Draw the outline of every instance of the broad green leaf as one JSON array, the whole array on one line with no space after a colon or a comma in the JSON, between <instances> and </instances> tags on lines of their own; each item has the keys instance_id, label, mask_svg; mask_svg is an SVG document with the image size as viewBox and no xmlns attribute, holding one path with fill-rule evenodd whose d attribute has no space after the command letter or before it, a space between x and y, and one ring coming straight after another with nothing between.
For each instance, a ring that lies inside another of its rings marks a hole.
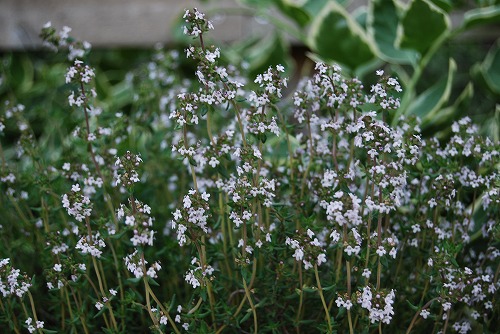
<instances>
[{"instance_id":1,"label":"broad green leaf","mask_svg":"<svg viewBox=\"0 0 500 334\"><path fill-rule=\"evenodd\" d=\"M431 0L432 3L439 7L443 10L449 13L453 8L454 7L453 2L454 1L448 0Z\"/></svg>"},{"instance_id":2,"label":"broad green leaf","mask_svg":"<svg viewBox=\"0 0 500 334\"><path fill-rule=\"evenodd\" d=\"M18 90L22 93L24 93L31 89L33 85L34 73L34 68L32 62L27 55L19 54L13 54L11 60L10 69L10 78L9 83L14 89Z\"/></svg>"},{"instance_id":3,"label":"broad green leaf","mask_svg":"<svg viewBox=\"0 0 500 334\"><path fill-rule=\"evenodd\" d=\"M310 14L301 6L297 5L294 1L288 0L274 0L276 5L282 13L291 19L295 22L301 27L305 26L310 22L311 18Z\"/></svg>"},{"instance_id":4,"label":"broad green leaf","mask_svg":"<svg viewBox=\"0 0 500 334\"><path fill-rule=\"evenodd\" d=\"M491 92L500 97L500 40L498 40L496 44L491 48L486 57L479 67L479 70L487 86Z\"/></svg>"},{"instance_id":5,"label":"broad green leaf","mask_svg":"<svg viewBox=\"0 0 500 334\"><path fill-rule=\"evenodd\" d=\"M413 49L423 54L443 35L449 31L451 25L449 16L440 8L428 0L413 0L406 11L399 27L398 35L399 47L404 48Z\"/></svg>"},{"instance_id":6,"label":"broad green leaf","mask_svg":"<svg viewBox=\"0 0 500 334\"><path fill-rule=\"evenodd\" d=\"M481 25L493 23L500 24L500 5L495 5L497 6L493 6L482 8L478 8L468 11L464 15L464 20L462 25L463 29L469 29L476 26Z\"/></svg>"},{"instance_id":7,"label":"broad green leaf","mask_svg":"<svg viewBox=\"0 0 500 334\"><path fill-rule=\"evenodd\" d=\"M317 16L319 13L323 8L329 1L330 0L306 0L302 7L307 11L312 18Z\"/></svg>"},{"instance_id":8,"label":"broad green leaf","mask_svg":"<svg viewBox=\"0 0 500 334\"><path fill-rule=\"evenodd\" d=\"M365 6L360 6L354 10L351 14L354 19L359 25L361 27L366 31L367 21L367 7Z\"/></svg>"},{"instance_id":9,"label":"broad green leaf","mask_svg":"<svg viewBox=\"0 0 500 334\"><path fill-rule=\"evenodd\" d=\"M367 21L367 34L373 39L378 50L379 56L384 60L391 63L406 64L415 64L418 55L415 51L409 50L401 50L395 46L399 22L400 10L397 6L394 0L374 0L369 2L369 7Z\"/></svg>"},{"instance_id":10,"label":"broad green leaf","mask_svg":"<svg viewBox=\"0 0 500 334\"><path fill-rule=\"evenodd\" d=\"M451 106L441 109L437 109L430 113L425 116L422 121L422 127L426 128L429 126L436 127L452 121L460 117L459 115L462 114L469 105L474 92L473 84L469 83Z\"/></svg>"},{"instance_id":11,"label":"broad green leaf","mask_svg":"<svg viewBox=\"0 0 500 334\"><path fill-rule=\"evenodd\" d=\"M309 45L320 57L326 61L334 61L346 66L353 70L362 65L372 60L375 56L374 47L360 26L345 9L335 2L331 2L326 5L313 22L308 37Z\"/></svg>"},{"instance_id":12,"label":"broad green leaf","mask_svg":"<svg viewBox=\"0 0 500 334\"><path fill-rule=\"evenodd\" d=\"M288 53L289 46L286 40L276 33L277 34L272 34L266 37L245 50L242 50L245 55L245 60L249 63L250 77L254 77L258 74L264 72L269 66L274 65L281 64L288 68L291 66L289 59Z\"/></svg>"},{"instance_id":13,"label":"broad green leaf","mask_svg":"<svg viewBox=\"0 0 500 334\"><path fill-rule=\"evenodd\" d=\"M429 114L435 113L438 110L448 101L450 95L453 78L456 70L456 64L454 60L450 58L449 63L448 76L442 79L422 93L412 102L407 111L407 114L411 115L415 115L423 119L425 117Z\"/></svg>"}]
</instances>

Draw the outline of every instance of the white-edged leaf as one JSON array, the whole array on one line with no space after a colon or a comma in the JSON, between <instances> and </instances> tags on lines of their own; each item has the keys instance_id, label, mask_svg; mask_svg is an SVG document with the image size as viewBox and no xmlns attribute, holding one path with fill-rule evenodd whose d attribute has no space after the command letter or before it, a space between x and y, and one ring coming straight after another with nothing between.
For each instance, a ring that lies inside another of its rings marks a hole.
<instances>
[{"instance_id":1,"label":"white-edged leaf","mask_svg":"<svg viewBox=\"0 0 500 334\"><path fill-rule=\"evenodd\" d=\"M423 54L443 35L449 32L451 25L450 19L446 12L428 0L412 0L405 12L398 28L398 34L397 45L403 49L413 49Z\"/></svg>"},{"instance_id":2,"label":"white-edged leaf","mask_svg":"<svg viewBox=\"0 0 500 334\"><path fill-rule=\"evenodd\" d=\"M410 105L407 111L407 115L415 115L423 119L428 115L435 113L448 101L450 94L454 75L457 67L455 61L450 57L449 64L448 73L447 77L442 79L419 95Z\"/></svg>"},{"instance_id":3,"label":"white-edged leaf","mask_svg":"<svg viewBox=\"0 0 500 334\"><path fill-rule=\"evenodd\" d=\"M491 6L482 8L478 8L468 11L464 15L464 20L462 25L463 29L469 29L481 25L493 23L496 24L500 23L500 5Z\"/></svg>"},{"instance_id":4,"label":"white-edged leaf","mask_svg":"<svg viewBox=\"0 0 500 334\"><path fill-rule=\"evenodd\" d=\"M456 119L458 115L464 112L464 111L469 105L474 92L473 84L469 82L469 83L458 97L451 106L441 109L436 109L435 111L428 114L422 119L422 127L426 127L428 125L437 126L443 124L452 120Z\"/></svg>"},{"instance_id":5,"label":"white-edged leaf","mask_svg":"<svg viewBox=\"0 0 500 334\"><path fill-rule=\"evenodd\" d=\"M367 20L367 33L375 43L377 48L379 57L387 62L401 64L414 64L418 58L418 53L412 50L404 50L397 48L396 43L401 9L394 0L371 0L369 6Z\"/></svg>"},{"instance_id":6,"label":"white-edged leaf","mask_svg":"<svg viewBox=\"0 0 500 334\"><path fill-rule=\"evenodd\" d=\"M320 57L326 61L334 61L353 70L369 62L374 59L375 55L373 43L369 40L364 31L348 12L341 6L334 2L329 2L314 19L312 23L308 38L311 49L317 53Z\"/></svg>"},{"instance_id":7,"label":"white-edged leaf","mask_svg":"<svg viewBox=\"0 0 500 334\"><path fill-rule=\"evenodd\" d=\"M496 44L492 46L487 55L483 61L479 66L479 71L485 83L491 92L500 97L500 38Z\"/></svg>"}]
</instances>

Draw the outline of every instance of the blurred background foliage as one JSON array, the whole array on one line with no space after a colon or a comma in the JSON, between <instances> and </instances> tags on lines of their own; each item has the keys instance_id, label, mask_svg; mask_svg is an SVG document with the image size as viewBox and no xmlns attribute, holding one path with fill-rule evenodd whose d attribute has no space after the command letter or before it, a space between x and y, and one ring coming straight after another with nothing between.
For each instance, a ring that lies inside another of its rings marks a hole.
<instances>
[{"instance_id":1,"label":"blurred background foliage","mask_svg":"<svg viewBox=\"0 0 500 334\"><path fill-rule=\"evenodd\" d=\"M468 115L481 126L481 132L498 141L500 130L500 37L500 0L414 0L410 1L392 0L369 0L367 6L352 8L350 1L314 0L238 0L242 5L241 9L217 8L207 15L249 15L269 23L276 28L231 44L223 52L229 63L246 65L251 75L258 75L270 65L285 64L289 70L289 75L296 78L309 73L314 59L340 64L349 75L356 75L366 83L375 82L374 70L382 68L388 73L399 78L403 85L402 106L392 121L404 114L415 114L422 118L424 134L446 137L449 133L440 132L458 118ZM17 52L0 52L0 101L16 98L17 102L32 106L30 117L39 127L34 130L43 133L46 125L52 130L55 122L71 122L71 117L62 117L66 92L63 79L67 65L62 57L45 51ZM97 70L97 91L102 108L110 112L133 112L132 78L142 64L147 64L153 55L153 50L123 48L112 50L99 49L91 52L89 61ZM180 27L183 23L181 18L173 27L177 42L172 48L182 51L191 41L183 37ZM180 70L188 77L193 77L193 69L188 66ZM60 129L72 129L61 123Z\"/></svg>"}]
</instances>

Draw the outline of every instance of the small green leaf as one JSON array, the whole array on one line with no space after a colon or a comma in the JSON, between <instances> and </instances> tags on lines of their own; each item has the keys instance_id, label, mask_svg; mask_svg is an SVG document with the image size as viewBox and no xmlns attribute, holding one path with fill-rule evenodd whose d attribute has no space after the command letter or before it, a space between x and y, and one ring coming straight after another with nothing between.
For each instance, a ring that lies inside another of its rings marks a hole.
<instances>
[{"instance_id":1,"label":"small green leaf","mask_svg":"<svg viewBox=\"0 0 500 334\"><path fill-rule=\"evenodd\" d=\"M463 29L469 29L476 26L481 25L489 24L493 23L496 24L500 23L500 5L496 5L494 6L486 7L482 8L478 8L468 11L464 15L464 20L462 26Z\"/></svg>"},{"instance_id":2,"label":"small green leaf","mask_svg":"<svg viewBox=\"0 0 500 334\"><path fill-rule=\"evenodd\" d=\"M374 0L369 2L369 7L367 21L367 34L374 40L378 50L379 56L384 60L388 62L402 64L413 64L416 62L418 54L414 51L410 50L401 50L395 46L398 30L400 11L394 0Z\"/></svg>"},{"instance_id":3,"label":"small green leaf","mask_svg":"<svg viewBox=\"0 0 500 334\"><path fill-rule=\"evenodd\" d=\"M413 114L421 118L423 118L430 114L434 113L442 107L448 100L450 95L453 78L456 70L456 64L454 60L450 58L449 63L448 76L439 81L418 96L412 104L408 108L407 112L408 116Z\"/></svg>"},{"instance_id":4,"label":"small green leaf","mask_svg":"<svg viewBox=\"0 0 500 334\"><path fill-rule=\"evenodd\" d=\"M346 66L353 70L373 60L375 56L374 47L361 27L345 9L335 2L329 2L314 20L311 27L308 38L309 45L320 57L326 61L334 61Z\"/></svg>"},{"instance_id":5,"label":"small green leaf","mask_svg":"<svg viewBox=\"0 0 500 334\"><path fill-rule=\"evenodd\" d=\"M200 108L200 112L202 116L205 116L207 114L208 110L208 104L202 104Z\"/></svg>"},{"instance_id":6,"label":"small green leaf","mask_svg":"<svg viewBox=\"0 0 500 334\"><path fill-rule=\"evenodd\" d=\"M142 278L141 277L137 278L138 277L134 277L126 279L126 281L131 283L136 284L142 280Z\"/></svg>"},{"instance_id":7,"label":"small green leaf","mask_svg":"<svg viewBox=\"0 0 500 334\"><path fill-rule=\"evenodd\" d=\"M189 158L188 156L188 160L190 164L191 165L195 167L197 167L197 163L194 159L194 158L190 156Z\"/></svg>"},{"instance_id":8,"label":"small green leaf","mask_svg":"<svg viewBox=\"0 0 500 334\"><path fill-rule=\"evenodd\" d=\"M152 278L153 277L148 276L148 283L151 285L156 286L160 286L160 285L157 281Z\"/></svg>"},{"instance_id":9,"label":"small green leaf","mask_svg":"<svg viewBox=\"0 0 500 334\"><path fill-rule=\"evenodd\" d=\"M420 309L421 308L417 306L412 304L409 300L406 300L407 304L409 305L412 310L416 311Z\"/></svg>"},{"instance_id":10,"label":"small green leaf","mask_svg":"<svg viewBox=\"0 0 500 334\"><path fill-rule=\"evenodd\" d=\"M434 44L434 42L449 31L451 25L449 16L440 8L428 0L413 0L410 5L401 21L398 31L398 40L400 48L406 48L415 50L423 54Z\"/></svg>"},{"instance_id":11,"label":"small green leaf","mask_svg":"<svg viewBox=\"0 0 500 334\"><path fill-rule=\"evenodd\" d=\"M245 315L239 322L241 324L248 320L252 314L252 310L250 309L248 309Z\"/></svg>"},{"instance_id":12,"label":"small green leaf","mask_svg":"<svg viewBox=\"0 0 500 334\"><path fill-rule=\"evenodd\" d=\"M220 164L218 165L217 165L215 169L224 179L228 179L229 178L229 174L226 168Z\"/></svg>"}]
</instances>

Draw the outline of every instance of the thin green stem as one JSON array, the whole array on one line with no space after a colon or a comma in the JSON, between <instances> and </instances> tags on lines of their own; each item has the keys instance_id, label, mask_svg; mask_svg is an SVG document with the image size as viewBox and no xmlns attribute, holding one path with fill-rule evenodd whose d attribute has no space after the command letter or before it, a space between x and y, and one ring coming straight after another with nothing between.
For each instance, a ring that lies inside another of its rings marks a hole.
<instances>
[{"instance_id":1,"label":"thin green stem","mask_svg":"<svg viewBox=\"0 0 500 334\"><path fill-rule=\"evenodd\" d=\"M242 279L246 297L249 303L253 314L254 326L254 334L257 334L258 332L258 322L256 310L255 306L252 300L251 293L247 285L245 278Z\"/></svg>"},{"instance_id":2,"label":"thin green stem","mask_svg":"<svg viewBox=\"0 0 500 334\"><path fill-rule=\"evenodd\" d=\"M332 325L331 323L329 310L324 297L320 280L318 270L317 264L315 262L314 268L316 281L318 290L322 303L325 313L326 321L327 319L328 329L329 333L332 333Z\"/></svg>"},{"instance_id":3,"label":"thin green stem","mask_svg":"<svg viewBox=\"0 0 500 334\"><path fill-rule=\"evenodd\" d=\"M38 321L38 319L35 307L34 301L32 295L28 289L27 294L29 298L30 304L34 319L35 323L39 322ZM38 328L38 332L41 334L43 334L43 330L40 328Z\"/></svg>"}]
</instances>

